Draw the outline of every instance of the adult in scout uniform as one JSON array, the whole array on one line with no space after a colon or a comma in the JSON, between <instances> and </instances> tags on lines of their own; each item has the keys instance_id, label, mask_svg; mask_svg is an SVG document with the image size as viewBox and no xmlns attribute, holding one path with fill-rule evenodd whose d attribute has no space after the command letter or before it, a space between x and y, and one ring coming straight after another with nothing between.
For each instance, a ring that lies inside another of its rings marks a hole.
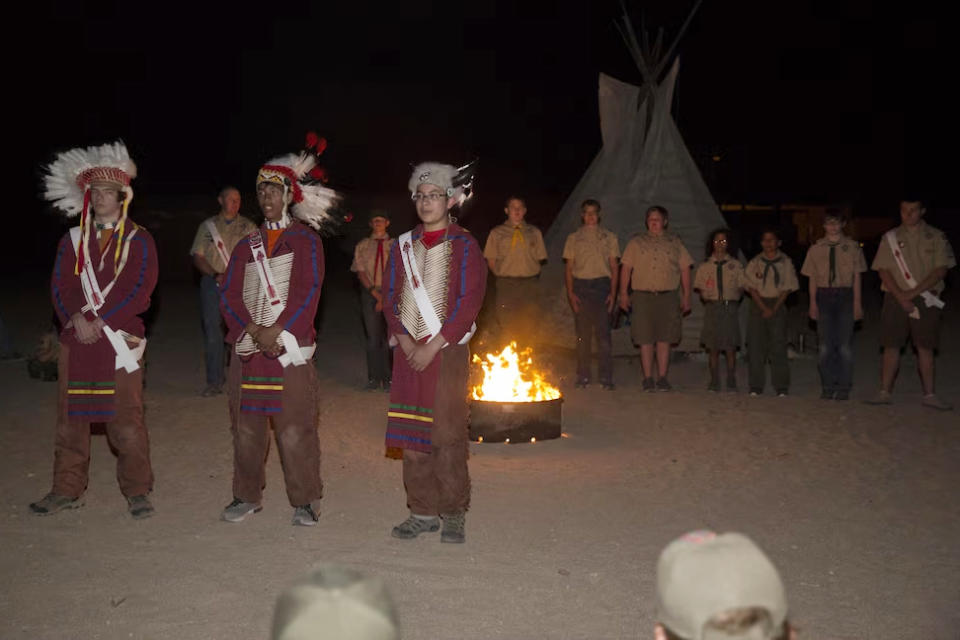
<instances>
[{"instance_id":1,"label":"adult in scout uniform","mask_svg":"<svg viewBox=\"0 0 960 640\"><path fill-rule=\"evenodd\" d=\"M475 238L450 217L449 210L467 198L472 185L470 165L461 168L430 162L415 167L408 184L421 224L398 238L391 251L385 275L385 313L392 344L396 344L386 438L387 456L402 458L404 483L410 516L391 531L394 537L407 539L438 530L442 518L441 542L458 543L465 542L465 513L469 505L467 402L469 359L468 345L485 292L487 267Z\"/></svg>"},{"instance_id":2,"label":"adult in scout uniform","mask_svg":"<svg viewBox=\"0 0 960 640\"><path fill-rule=\"evenodd\" d=\"M706 248L707 260L696 269L693 287L699 291L705 308L701 338L701 342L708 351L710 378L708 391L720 392L719 354L722 350L726 355L726 388L729 393L737 391L736 370L736 353L741 344L739 318L739 306L743 291L743 266L730 252L735 252L731 242L732 234L729 229L723 228L711 231Z\"/></svg>"},{"instance_id":3,"label":"adult in scout uniform","mask_svg":"<svg viewBox=\"0 0 960 640\"><path fill-rule=\"evenodd\" d=\"M389 352L386 335L386 323L383 312L382 276L393 241L387 231L390 221L386 213L375 209L371 215L369 222L372 235L363 239L356 245L351 270L356 273L362 288L361 297L361 307L363 324L366 337L366 357L368 376L367 389L372 391L381 387L389 391L391 378Z\"/></svg>"},{"instance_id":4,"label":"adult in scout uniform","mask_svg":"<svg viewBox=\"0 0 960 640\"><path fill-rule=\"evenodd\" d=\"M318 412L316 373L312 360L315 349L314 321L324 275L323 244L316 232L334 221L328 212L338 195L320 184L315 168L326 142L310 134L304 152L280 157L261 167L257 177L257 200L265 219L262 227L236 245L222 285L222 311L228 328L227 341L236 350L229 369L228 392L234 451L233 500L222 512L222 520L238 522L260 509L271 422L276 436L289 502L294 508L293 525L316 525L322 490L317 422Z\"/></svg>"},{"instance_id":5,"label":"adult in scout uniform","mask_svg":"<svg viewBox=\"0 0 960 640\"><path fill-rule=\"evenodd\" d=\"M548 258L540 230L524 221L527 210L525 201L521 197L513 196L507 200L504 210L507 216L507 221L491 230L488 236L484 252L489 268L496 278L495 293L496 315L502 337L507 340L518 339L529 343L533 341L538 307L539 288L537 282L542 264Z\"/></svg>"},{"instance_id":6,"label":"adult in scout uniform","mask_svg":"<svg viewBox=\"0 0 960 640\"><path fill-rule=\"evenodd\" d=\"M218 197L220 209L217 215L208 218L199 225L191 249L191 255L194 266L201 273L200 292L206 375L206 385L200 395L206 397L221 394L224 381L224 332L220 310L220 297L219 288L231 254L237 243L255 230L257 225L239 214L241 195L236 188L228 186L222 189Z\"/></svg>"},{"instance_id":7,"label":"adult in scout uniform","mask_svg":"<svg viewBox=\"0 0 960 640\"><path fill-rule=\"evenodd\" d=\"M672 388L667 379L671 344L679 343L681 336L681 316L690 312L691 276L692 258L678 236L667 231L669 214L663 206L652 206L645 213L647 231L635 235L626 245L621 260L619 305L624 311L631 312L631 337L634 343L640 346L644 379L642 384L644 391L668 391ZM654 354L657 361L657 376L655 381L653 366ZM628 285L633 291L628 298Z\"/></svg>"},{"instance_id":8,"label":"adult in scout uniform","mask_svg":"<svg viewBox=\"0 0 960 640\"><path fill-rule=\"evenodd\" d=\"M597 200L587 199L581 205L582 227L569 235L565 243L562 256L565 261L565 280L568 299L574 314L577 339L577 362L576 387L585 388L591 381L591 346L594 336L597 342L599 379L604 389L614 390L612 360L610 315L614 309L618 288L619 268L617 262L620 254L617 236L599 225L601 205Z\"/></svg>"},{"instance_id":9,"label":"adult in scout uniform","mask_svg":"<svg viewBox=\"0 0 960 640\"><path fill-rule=\"evenodd\" d=\"M821 399L848 400L853 378L853 346L854 322L863 318L861 295L861 275L867 268L863 252L858 242L843 234L845 218L841 212L828 211L824 220L825 236L808 249L801 271L809 280L809 317L817 322L819 350L819 370L822 387Z\"/></svg>"},{"instance_id":10,"label":"adult in scout uniform","mask_svg":"<svg viewBox=\"0 0 960 640\"><path fill-rule=\"evenodd\" d=\"M108 439L117 452L117 478L133 518L146 518L155 512L148 498L153 486L147 429L144 422L142 360L146 344L143 320L138 316L148 309L158 273L156 247L150 234L127 216L133 193L130 183L137 170L122 142L100 146L74 149L61 154L46 169L44 196L69 217L80 216L80 224L64 235L58 246L52 274L52 298L61 326L58 369L59 393L52 492L29 507L36 514L47 515L82 505L81 497L87 487L90 452L90 423L105 423Z\"/></svg>"},{"instance_id":11,"label":"adult in scout uniform","mask_svg":"<svg viewBox=\"0 0 960 640\"><path fill-rule=\"evenodd\" d=\"M785 396L789 389L790 375L787 353L787 313L784 303L788 295L799 288L795 269L790 258L780 251L781 240L776 230L768 229L763 232L761 239L762 252L749 262L744 272L744 284L754 303L750 306L747 332L750 396L756 396L763 393L766 377L766 362L770 362L772 383L777 396Z\"/></svg>"},{"instance_id":12,"label":"adult in scout uniform","mask_svg":"<svg viewBox=\"0 0 960 640\"><path fill-rule=\"evenodd\" d=\"M881 374L881 389L871 404L890 404L893 384L899 367L900 351L909 336L917 350L918 366L924 395L923 406L946 411L953 407L935 395L934 351L937 347L944 303L940 297L944 287L943 280L948 270L956 265L954 254L945 234L922 220L926 210L922 201L913 198L900 203L901 225L884 234L871 268L879 273L884 293L880 331L883 354Z\"/></svg>"}]
</instances>

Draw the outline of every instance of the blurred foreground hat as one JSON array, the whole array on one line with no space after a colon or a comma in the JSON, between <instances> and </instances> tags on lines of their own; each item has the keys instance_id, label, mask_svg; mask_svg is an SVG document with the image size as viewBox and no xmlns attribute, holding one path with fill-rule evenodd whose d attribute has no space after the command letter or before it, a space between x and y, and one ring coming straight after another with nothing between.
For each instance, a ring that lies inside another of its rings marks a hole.
<instances>
[{"instance_id":1,"label":"blurred foreground hat","mask_svg":"<svg viewBox=\"0 0 960 640\"><path fill-rule=\"evenodd\" d=\"M381 580L364 576L357 571L336 565L327 565L315 571L283 592L278 599L274 615L271 640L396 640L400 637L393 603Z\"/></svg>"},{"instance_id":2,"label":"blurred foreground hat","mask_svg":"<svg viewBox=\"0 0 960 640\"><path fill-rule=\"evenodd\" d=\"M717 534L711 531L693 531L671 542L662 552L659 559L656 578L659 621L674 633L688 640L718 640L736 637L746 640L767 640L778 636L787 616L787 606L783 584L776 569L764 553L747 537L738 533ZM733 636L723 631L705 628L707 621L728 610L758 607L768 610L773 624L771 630L759 629L745 635Z\"/></svg>"}]
</instances>

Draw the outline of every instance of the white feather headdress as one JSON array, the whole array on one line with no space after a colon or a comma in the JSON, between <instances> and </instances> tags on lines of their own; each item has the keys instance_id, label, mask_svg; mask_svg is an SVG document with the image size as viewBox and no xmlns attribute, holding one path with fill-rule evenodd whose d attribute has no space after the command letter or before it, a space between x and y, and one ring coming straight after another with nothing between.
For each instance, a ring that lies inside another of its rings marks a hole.
<instances>
[{"instance_id":1,"label":"white feather headdress","mask_svg":"<svg viewBox=\"0 0 960 640\"><path fill-rule=\"evenodd\" d=\"M326 178L325 172L319 165L319 156L326 149L326 140L312 133L307 135L307 147L299 154L288 154L271 160L261 167L258 174L257 183L269 182L282 185L290 201L289 208L292 215L319 232L325 231L338 224L338 219L331 213L341 198L339 193L323 185ZM286 216L286 205L282 215Z\"/></svg>"},{"instance_id":2,"label":"white feather headdress","mask_svg":"<svg viewBox=\"0 0 960 640\"><path fill-rule=\"evenodd\" d=\"M130 157L127 149L121 140L115 143L73 149L60 153L53 162L45 167L44 184L44 198L50 201L68 217L75 217L83 211L85 194L91 183L100 181L116 183L122 187L127 194L128 202L132 197L131 180L136 177L136 166Z\"/></svg>"}]
</instances>

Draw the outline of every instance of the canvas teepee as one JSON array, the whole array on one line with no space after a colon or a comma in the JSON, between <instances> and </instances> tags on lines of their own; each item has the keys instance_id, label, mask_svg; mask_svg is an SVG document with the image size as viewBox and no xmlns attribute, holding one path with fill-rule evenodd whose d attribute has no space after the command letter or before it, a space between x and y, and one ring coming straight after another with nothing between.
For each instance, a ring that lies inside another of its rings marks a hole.
<instances>
[{"instance_id":1,"label":"canvas teepee","mask_svg":"<svg viewBox=\"0 0 960 640\"><path fill-rule=\"evenodd\" d=\"M678 234L696 261L702 259L702 248L709 230L724 225L724 220L683 140L671 115L671 106L680 62L672 54L683 30L671 46L660 56L662 32L653 46L641 46L625 11L622 21L617 25L644 79L643 86L632 85L601 73L599 77L599 113L603 146L560 211L545 237L549 260L541 281L549 309L545 319L549 329L542 332L541 340L569 345L573 337L572 316L564 294L562 253L566 237L580 226L580 202L591 197L602 202L601 224L618 235L622 251L630 237L645 229L645 211L652 205L663 205L670 213L669 230ZM692 295L693 311L683 322L683 337L679 349L686 351L698 350L703 311L697 296ZM614 352L632 352L627 329L614 331ZM688 24L695 11L695 6L683 27Z\"/></svg>"}]
</instances>

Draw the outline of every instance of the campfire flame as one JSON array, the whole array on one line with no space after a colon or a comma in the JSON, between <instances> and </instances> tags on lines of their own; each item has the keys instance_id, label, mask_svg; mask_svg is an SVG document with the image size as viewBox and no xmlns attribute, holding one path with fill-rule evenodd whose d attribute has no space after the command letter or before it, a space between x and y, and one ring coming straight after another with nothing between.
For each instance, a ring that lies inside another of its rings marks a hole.
<instances>
[{"instance_id":1,"label":"campfire flame","mask_svg":"<svg viewBox=\"0 0 960 640\"><path fill-rule=\"evenodd\" d=\"M486 353L482 359L478 354L473 354L473 362L480 365L483 371L483 381L472 388L472 399L496 402L536 402L558 399L561 395L560 391L545 380L542 374L533 369L532 348L526 348L518 352L515 340L498 353Z\"/></svg>"}]
</instances>

